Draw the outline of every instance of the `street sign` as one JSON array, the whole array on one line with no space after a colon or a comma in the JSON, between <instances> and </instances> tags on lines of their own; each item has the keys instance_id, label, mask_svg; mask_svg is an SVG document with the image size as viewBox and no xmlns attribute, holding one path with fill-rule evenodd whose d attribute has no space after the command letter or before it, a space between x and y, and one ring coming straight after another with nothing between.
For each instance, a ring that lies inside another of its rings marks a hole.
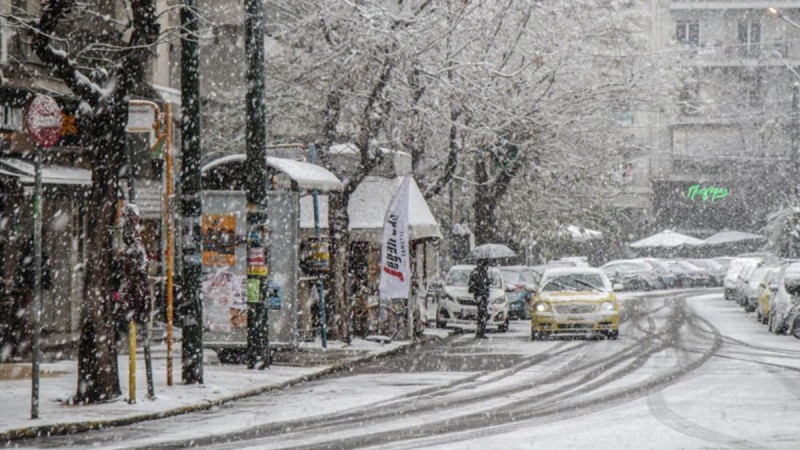
<instances>
[{"instance_id":1,"label":"street sign","mask_svg":"<svg viewBox=\"0 0 800 450\"><path fill-rule=\"evenodd\" d=\"M61 138L62 114L60 107L52 97L37 94L29 104L25 112L25 126L35 143L42 147L50 147L56 144Z\"/></svg>"},{"instance_id":2,"label":"street sign","mask_svg":"<svg viewBox=\"0 0 800 450\"><path fill-rule=\"evenodd\" d=\"M150 105L129 105L128 120L126 127L126 131L133 133L149 133L154 132L154 125L156 121L156 112Z\"/></svg>"}]
</instances>

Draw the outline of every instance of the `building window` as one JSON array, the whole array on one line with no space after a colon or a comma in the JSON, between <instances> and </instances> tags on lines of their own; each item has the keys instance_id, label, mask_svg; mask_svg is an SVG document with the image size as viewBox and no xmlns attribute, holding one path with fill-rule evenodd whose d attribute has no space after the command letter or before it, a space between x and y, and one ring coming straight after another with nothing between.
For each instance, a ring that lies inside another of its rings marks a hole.
<instances>
[{"instance_id":1,"label":"building window","mask_svg":"<svg viewBox=\"0 0 800 450\"><path fill-rule=\"evenodd\" d=\"M682 44L693 46L699 44L699 21L695 20L686 20L684 21L677 21L676 28L676 40Z\"/></svg>"},{"instance_id":2,"label":"building window","mask_svg":"<svg viewBox=\"0 0 800 450\"><path fill-rule=\"evenodd\" d=\"M679 96L679 102L681 111L683 115L695 115L700 112L699 97L699 84L695 82L691 82L685 84Z\"/></svg>"},{"instance_id":3,"label":"building window","mask_svg":"<svg viewBox=\"0 0 800 450\"><path fill-rule=\"evenodd\" d=\"M759 108L763 106L763 89L762 74L759 72L753 73L745 72L742 77L742 81L744 85L744 92L746 92L746 99L749 106Z\"/></svg>"},{"instance_id":4,"label":"building window","mask_svg":"<svg viewBox=\"0 0 800 450\"><path fill-rule=\"evenodd\" d=\"M754 21L740 21L738 24L738 30L737 34L738 38L738 48L739 56L744 57L759 57L761 32L760 22Z\"/></svg>"}]
</instances>

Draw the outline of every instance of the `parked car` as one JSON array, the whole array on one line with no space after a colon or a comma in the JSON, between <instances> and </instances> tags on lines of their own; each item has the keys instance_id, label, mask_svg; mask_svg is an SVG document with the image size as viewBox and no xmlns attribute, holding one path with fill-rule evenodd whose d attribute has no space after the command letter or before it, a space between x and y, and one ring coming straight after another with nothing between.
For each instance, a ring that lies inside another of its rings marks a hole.
<instances>
[{"instance_id":1,"label":"parked car","mask_svg":"<svg viewBox=\"0 0 800 450\"><path fill-rule=\"evenodd\" d=\"M468 283L471 272L475 269L475 265L458 265L450 268L447 275L442 293L438 300L436 319L436 326L440 328L457 325L475 325L477 321L477 306L473 294L468 293ZM489 319L486 327L497 327L498 331L507 331L509 324L509 303L501 272L497 267L491 267L489 273L491 282L489 300Z\"/></svg>"},{"instance_id":2,"label":"parked car","mask_svg":"<svg viewBox=\"0 0 800 450\"><path fill-rule=\"evenodd\" d=\"M509 300L509 316L511 320L526 319L530 319L530 301L531 291L530 287L534 286L539 282L543 270L543 266L502 266L500 270L505 286Z\"/></svg>"},{"instance_id":3,"label":"parked car","mask_svg":"<svg viewBox=\"0 0 800 450\"><path fill-rule=\"evenodd\" d=\"M676 283L676 276L662 260L655 258L638 258L651 266L657 275L660 289L668 289L674 287Z\"/></svg>"},{"instance_id":4,"label":"parked car","mask_svg":"<svg viewBox=\"0 0 800 450\"><path fill-rule=\"evenodd\" d=\"M764 262L763 260L751 260L744 265L739 273L735 288L735 301L742 306L746 306L747 298L746 288L751 276L755 270L762 266Z\"/></svg>"},{"instance_id":5,"label":"parked car","mask_svg":"<svg viewBox=\"0 0 800 450\"><path fill-rule=\"evenodd\" d=\"M761 259L755 258L735 258L730 263L724 279L724 298L727 300L736 300L736 290L739 274L746 264L747 266L751 260L757 262Z\"/></svg>"},{"instance_id":6,"label":"parked car","mask_svg":"<svg viewBox=\"0 0 800 450\"><path fill-rule=\"evenodd\" d=\"M762 288L756 307L756 312L757 318L762 324L767 324L770 312L770 305L773 297L777 291L778 287L778 279L780 275L781 267L772 267L767 273L765 277L762 281Z\"/></svg>"},{"instance_id":7,"label":"parked car","mask_svg":"<svg viewBox=\"0 0 800 450\"><path fill-rule=\"evenodd\" d=\"M602 266L601 269L614 284L621 284L625 290L650 290L659 288L659 282L657 274L651 265L641 260L632 259L630 260L618 260L612 261Z\"/></svg>"},{"instance_id":8,"label":"parked car","mask_svg":"<svg viewBox=\"0 0 800 450\"><path fill-rule=\"evenodd\" d=\"M746 312L752 312L756 310L758 299L762 292L766 287L764 281L770 270L777 269L777 267L771 266L760 266L752 271L743 286L743 306Z\"/></svg>"},{"instance_id":9,"label":"parked car","mask_svg":"<svg viewBox=\"0 0 800 450\"><path fill-rule=\"evenodd\" d=\"M666 262L668 268L675 274L677 286L685 287L705 287L709 285L710 281L710 277L707 270L685 261L671 260Z\"/></svg>"},{"instance_id":10,"label":"parked car","mask_svg":"<svg viewBox=\"0 0 800 450\"><path fill-rule=\"evenodd\" d=\"M578 267L590 267L590 264L588 262L588 258L584 256L566 256L550 262L550 264L555 263L569 263L573 265L571 266Z\"/></svg>"},{"instance_id":11,"label":"parked car","mask_svg":"<svg viewBox=\"0 0 800 450\"><path fill-rule=\"evenodd\" d=\"M713 259L693 259L686 261L698 267L706 269L709 276L709 286L722 286L726 273L726 271L724 267Z\"/></svg>"},{"instance_id":12,"label":"parked car","mask_svg":"<svg viewBox=\"0 0 800 450\"><path fill-rule=\"evenodd\" d=\"M792 263L782 268L778 277L777 288L775 293L772 297L769 305L768 326L770 332L778 334L793 334L800 326L800 292L800 263Z\"/></svg>"},{"instance_id":13,"label":"parked car","mask_svg":"<svg viewBox=\"0 0 800 450\"><path fill-rule=\"evenodd\" d=\"M531 340L546 339L554 335L601 335L611 339L617 339L619 331L619 306L610 281L602 269L582 267L572 268L553 268L545 270L534 294L531 310Z\"/></svg>"},{"instance_id":14,"label":"parked car","mask_svg":"<svg viewBox=\"0 0 800 450\"><path fill-rule=\"evenodd\" d=\"M727 271L732 260L736 258L733 257L714 257L716 258L712 258L712 259L723 267L724 271L728 272Z\"/></svg>"}]
</instances>

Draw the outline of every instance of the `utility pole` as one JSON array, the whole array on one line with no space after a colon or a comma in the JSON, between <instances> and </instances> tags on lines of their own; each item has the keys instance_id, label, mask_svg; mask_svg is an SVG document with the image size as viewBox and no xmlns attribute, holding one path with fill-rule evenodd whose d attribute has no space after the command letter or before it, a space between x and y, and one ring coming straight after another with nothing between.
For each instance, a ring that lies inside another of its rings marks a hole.
<instances>
[{"instance_id":1,"label":"utility pole","mask_svg":"<svg viewBox=\"0 0 800 450\"><path fill-rule=\"evenodd\" d=\"M203 314L202 299L200 291L202 266L201 249L201 201L200 196L201 184L200 161L201 157L200 114L199 32L199 18L197 12L197 0L182 0L182 7L180 11L181 29L181 79L182 117L181 130L182 150L181 179L182 191L180 204L183 230L182 235L183 255L181 297L183 314L182 377L184 384L203 384L203 361L202 357L203 337Z\"/></svg>"},{"instance_id":2,"label":"utility pole","mask_svg":"<svg viewBox=\"0 0 800 450\"><path fill-rule=\"evenodd\" d=\"M794 236L800 226L800 221L798 215L798 208L800 208L800 100L800 83L795 81L792 87L791 130L790 134L791 142L791 153L790 157L791 167L791 203L790 205L792 209L791 220L792 233L790 233L789 249L787 257L796 258L800 255L800 241Z\"/></svg>"},{"instance_id":3,"label":"utility pole","mask_svg":"<svg viewBox=\"0 0 800 450\"><path fill-rule=\"evenodd\" d=\"M246 98L247 210L247 224L248 228L247 245L248 260L247 265L247 301L248 305L247 324L248 333L247 346L247 365L249 369L257 366L260 370L269 365L269 306L267 302L268 272L267 261L268 236L267 231L267 160L266 113L265 50L264 13L262 0L245 0L245 50L247 62L246 80L247 86Z\"/></svg>"}]
</instances>

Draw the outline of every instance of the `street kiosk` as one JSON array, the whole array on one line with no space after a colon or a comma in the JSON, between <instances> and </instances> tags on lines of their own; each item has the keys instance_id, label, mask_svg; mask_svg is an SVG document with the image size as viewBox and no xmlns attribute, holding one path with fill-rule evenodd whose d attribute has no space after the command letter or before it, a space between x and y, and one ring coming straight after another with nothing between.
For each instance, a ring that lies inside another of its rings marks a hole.
<instances>
[{"instance_id":1,"label":"street kiosk","mask_svg":"<svg viewBox=\"0 0 800 450\"><path fill-rule=\"evenodd\" d=\"M203 264L204 346L217 351L221 359L233 359L232 355L240 355L247 345L247 299L250 294L247 287L247 217L245 154L236 154L216 159L201 167L203 178L201 230L203 246ZM321 192L340 191L344 186L334 174L322 167L303 160L304 153L298 152L297 159L267 156L269 192L267 209L268 217L265 261L269 286L269 348L297 348L299 344L298 317L300 307L298 299L300 244L300 199L314 190Z\"/></svg>"}]
</instances>

